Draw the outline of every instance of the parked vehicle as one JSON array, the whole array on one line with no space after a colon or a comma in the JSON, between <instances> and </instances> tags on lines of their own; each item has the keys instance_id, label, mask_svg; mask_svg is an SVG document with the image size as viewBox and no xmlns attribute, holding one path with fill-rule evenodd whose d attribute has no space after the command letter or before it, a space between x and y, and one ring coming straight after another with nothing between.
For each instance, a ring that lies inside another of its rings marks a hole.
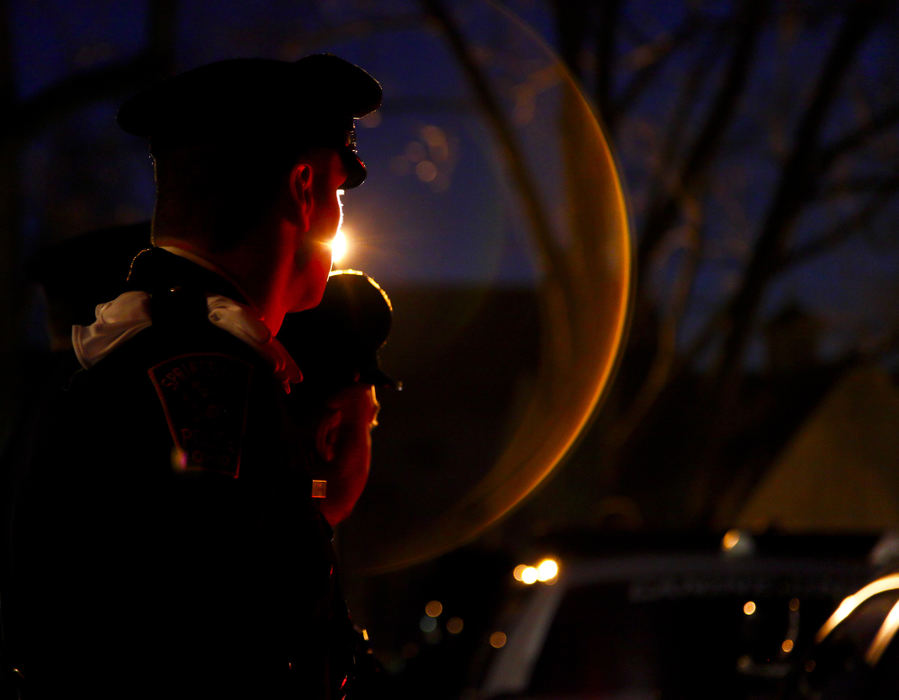
<instances>
[{"instance_id":1,"label":"parked vehicle","mask_svg":"<svg viewBox=\"0 0 899 700\"><path fill-rule=\"evenodd\" d=\"M557 555L558 574L546 581L510 581L508 594L476 665L474 698L598 698L619 700L707 697L738 699L777 698L785 690L792 673L811 657L815 636L839 603L873 576L869 555L876 537L795 537L771 536L752 538L745 533L729 532L721 542L688 543L617 542L613 550Z\"/></svg>"}]
</instances>

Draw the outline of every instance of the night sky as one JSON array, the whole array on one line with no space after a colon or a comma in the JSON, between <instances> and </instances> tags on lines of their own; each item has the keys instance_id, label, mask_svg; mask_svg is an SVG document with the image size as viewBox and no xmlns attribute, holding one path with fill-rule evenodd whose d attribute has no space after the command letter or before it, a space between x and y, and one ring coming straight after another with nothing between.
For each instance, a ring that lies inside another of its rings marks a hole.
<instances>
[{"instance_id":1,"label":"night sky","mask_svg":"<svg viewBox=\"0 0 899 700\"><path fill-rule=\"evenodd\" d=\"M385 102L379 117L360 128L360 148L371 175L365 186L345 197L345 227L356 245L344 264L365 269L387 284L414 280L446 283L533 284L541 277L517 194L511 188L496 143L443 39L422 21L415 3L268 3L264 11L243 3L182 2L177 5L176 67L182 69L224 57L250 55L290 58L316 51L332 51L364 66L385 84ZM777 176L779 137L786 139L809 82L837 23L825 16L819 23L790 36L786 21L764 34L743 108L728 135L726 155L715 165L706 201L707 245L682 333L685 340L732 287L745 261L750 239ZM25 153L25 249L88 229L147 218L153 205L151 174L142 143L119 132L113 121L118 98L83 107L36 136ZM552 62L541 42L555 43L554 25L543 3L523 0L510 5L530 23L528 28L484 2L453 3L458 23L486 63L516 136L524 143L547 210L558 215L561 199L554 87L535 85L534 74ZM824 318L829 329L823 351L837 354L861 336L877 335L895 321L899 251L888 231L897 211L894 203L876 221L872 233L858 236L778 279L766 299L768 315L792 300ZM147 15L142 3L33 1L11 3L16 91L23 101L67 76L133 56L145 44ZM659 118L673 110L677 85L698 62L711 61L722 46L698 42L669 61L665 73L641 96L611 145L622 168L632 219L638 231L651 187L653 162L662 146ZM858 120L860 112L888 99L887 76L897 60L893 27L877 29L864 47L846 94L831 116L825 133L835 138ZM628 31L620 39L621 66L634 59L639 40L675 27L686 10L675 3L627 2ZM681 251L675 246L652 266L651 293L664 296ZM807 209L796 240L825 228L845 201ZM841 164L842 172L884 169L857 157ZM709 21L730 12L730 2L706 4ZM690 119L694 120L708 101L709 91L699 91ZM436 173L424 169L428 182L416 175L416 164L433 158ZM556 236L565 241L565 222L555 218ZM435 155L426 134L446 145ZM528 87L536 110L526 115ZM887 146L895 149L895 131Z\"/></svg>"},{"instance_id":2,"label":"night sky","mask_svg":"<svg viewBox=\"0 0 899 700\"><path fill-rule=\"evenodd\" d=\"M325 50L362 65L384 85L384 107L358 125L360 154L368 166L368 180L342 200L351 251L341 266L365 270L398 299L392 336L382 356L388 372L408 383L403 393L385 394L369 489L340 535L350 565L379 558L370 539L387 547L425 531L445 507L469 494L483 476L520 476L512 463L502 475L495 469L534 397L570 389L572 409L553 411L513 448L538 446L556 423L574 428L587 416L577 401L589 393L575 370L546 371L547 346L558 339L546 319L551 278L499 141L440 30L423 21L420 4L410 0L241 3L234 0L178 2L173 66L179 71L227 57L256 56L290 59ZM728 423L696 410L700 373L689 374L657 423L671 431L629 434L645 452L608 449L603 428L626 423L646 376L641 332L672 312L674 348L684 351L740 286L817 78L851 0L833 3L773 3L775 17L766 22L739 99L696 194L694 222L676 216L635 286L645 304L633 304L632 365L622 360L608 419L602 412L550 484L514 515L508 532L491 541L518 545L544 525L581 517L590 525L604 500L624 502L649 520L680 523L708 425ZM832 162L803 201L792 230L791 250L832 237L822 252L782 271L766 286L740 377L767 394L734 420L741 447L720 455L766 448L770 435L801 428L764 422L791 401L789 377L766 377L765 323L792 307L812 317L821 337L809 337L808 369L828 371L849 356L891 371L893 392L899 363L899 235L897 90L899 26L895 11L871 30L843 77L822 127L822 149L838 143L880 113L895 116ZM712 106L741 27L729 24L740 2L721 0L700 3L626 0L616 32L612 98L614 123L605 132L621 178L633 242L639 244L655 194L682 185L676 178ZM549 0L510 0L503 8L481 0L446 2L506 117L503 125L521 146L555 245L576 262L579 222L597 221L607 202L592 198L588 174L576 202L568 188L562 133L579 134L586 113L561 120L560 40ZM22 259L44 245L97 228L149 219L153 202L152 172L145 144L116 128L116 107L139 87L136 83L48 119L26 135L20 158ZM108 68L137 55L147 46L147 7L144 3L13 0L9 4L16 101L24 106L61 81ZM610 243L624 233L609 226L579 270L594 285L623 271ZM700 24L686 27L685 39L626 103L635 79L676 38L692 8L699 7ZM587 40L578 57L583 96L594 106L597 87L595 45ZM582 293L569 308L584 336L590 336L602 305ZM47 348L40 297L33 295L25 349ZM708 370L721 343L711 342L704 352L684 358L689 369ZM604 354L594 344L575 352L571 367L585 368ZM593 169L601 140L582 144L583 173ZM880 203L871 217L841 226L872 200ZM695 430L677 463L680 434L681 421ZM369 602L373 615L386 610L381 599ZM616 468L625 472L618 482L605 476ZM689 276L692 252L697 252L695 278ZM685 279L690 297L678 307ZM446 531L440 544L458 545ZM710 461L715 476L729 473Z\"/></svg>"}]
</instances>

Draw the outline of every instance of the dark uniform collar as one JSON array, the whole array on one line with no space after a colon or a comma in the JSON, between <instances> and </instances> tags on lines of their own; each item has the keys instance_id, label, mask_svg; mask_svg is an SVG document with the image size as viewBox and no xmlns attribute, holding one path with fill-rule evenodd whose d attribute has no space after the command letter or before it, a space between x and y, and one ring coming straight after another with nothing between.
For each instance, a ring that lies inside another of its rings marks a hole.
<instances>
[{"instance_id":1,"label":"dark uniform collar","mask_svg":"<svg viewBox=\"0 0 899 700\"><path fill-rule=\"evenodd\" d=\"M142 250L132 261L127 283L128 289L146 291L152 294L157 291L179 288L187 288L208 294L218 294L243 304L249 304L249 300L241 293L235 285L220 275L178 255L157 247Z\"/></svg>"}]
</instances>

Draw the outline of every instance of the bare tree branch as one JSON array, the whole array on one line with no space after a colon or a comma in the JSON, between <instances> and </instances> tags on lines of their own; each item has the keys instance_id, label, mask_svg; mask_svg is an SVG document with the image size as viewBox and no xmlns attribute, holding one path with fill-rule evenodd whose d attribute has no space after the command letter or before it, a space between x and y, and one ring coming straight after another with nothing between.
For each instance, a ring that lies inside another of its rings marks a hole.
<instances>
[{"instance_id":1,"label":"bare tree branch","mask_svg":"<svg viewBox=\"0 0 899 700\"><path fill-rule=\"evenodd\" d=\"M423 18L420 12L415 11L406 13L366 18L341 23L335 26L330 26L314 31L303 31L301 27L295 36L296 45L312 49L372 35L378 32L386 32L410 30L419 30L422 25Z\"/></svg>"},{"instance_id":2,"label":"bare tree branch","mask_svg":"<svg viewBox=\"0 0 899 700\"><path fill-rule=\"evenodd\" d=\"M654 170L650 180L653 184L653 189L649 199L650 202L660 201L667 197L694 201L688 192L682 190L682 182L671 174L675 172L674 165L678 151L685 140L688 127L690 113L698 101L698 96L706 78L715 64L707 56L703 55L698 57L693 68L689 73L671 117L668 121L668 129L658 156Z\"/></svg>"},{"instance_id":3,"label":"bare tree branch","mask_svg":"<svg viewBox=\"0 0 899 700\"><path fill-rule=\"evenodd\" d=\"M489 83L473 57L465 40L455 23L439 0L421 0L425 11L434 18L442 30L455 56L472 87L477 101L494 132L500 146L512 180L522 197L529 219L532 223L539 250L545 260L547 274L556 281L567 294L571 295L571 288L565 272L567 268L564 258L553 237L551 225L543 207L523 155L523 150L508 127L503 111Z\"/></svg>"},{"instance_id":4,"label":"bare tree branch","mask_svg":"<svg viewBox=\"0 0 899 700\"><path fill-rule=\"evenodd\" d=\"M716 373L725 394L732 394L742 358L766 283L779 267L790 233L811 185L820 172L813 168L817 163L815 151L828 111L837 95L844 75L873 25L882 4L880 0L860 0L849 5L846 18L819 75L812 97L795 130L792 151L784 167L741 286L729 304L732 326L726 338Z\"/></svg>"},{"instance_id":5,"label":"bare tree branch","mask_svg":"<svg viewBox=\"0 0 899 700\"><path fill-rule=\"evenodd\" d=\"M663 311L659 326L658 341L654 357L644 380L623 414L614 423L609 440L619 447L629 438L653 408L667 386L683 369L682 360L689 356L679 356L677 352L678 326L694 290L703 245L701 211L698 202L693 202L687 207L689 215L685 228L686 239L686 258L680 269L671 297L671 302Z\"/></svg>"},{"instance_id":6,"label":"bare tree branch","mask_svg":"<svg viewBox=\"0 0 899 700\"><path fill-rule=\"evenodd\" d=\"M811 241L784 256L775 267L774 274L778 274L788 269L805 263L810 259L831 249L835 246L862 232L867 225L893 198L899 187L899 175L889 180L882 181L868 201L851 215L840 221L825 232L813 236Z\"/></svg>"},{"instance_id":7,"label":"bare tree branch","mask_svg":"<svg viewBox=\"0 0 899 700\"><path fill-rule=\"evenodd\" d=\"M19 376L15 363L11 359L12 355L19 350L20 330L23 315L21 302L23 295L20 282L18 264L21 253L20 229L22 212L20 191L21 187L20 161L22 141L13 134L7 134L6 138L0 138L0 281L0 356L3 360L0 364L0 440L5 438L6 422L19 392ZM0 9L0 107L7 116L12 112L15 102L16 91L12 52L9 3L4 1Z\"/></svg>"},{"instance_id":8,"label":"bare tree branch","mask_svg":"<svg viewBox=\"0 0 899 700\"><path fill-rule=\"evenodd\" d=\"M173 69L177 0L157 0L150 4L147 32L148 43L145 49L132 58L100 65L85 71L64 77L10 110L10 137L28 141L50 124L83 107L99 100L120 96L150 81L170 74Z\"/></svg>"},{"instance_id":9,"label":"bare tree branch","mask_svg":"<svg viewBox=\"0 0 899 700\"><path fill-rule=\"evenodd\" d=\"M63 78L13 109L11 116L12 130L18 138L28 141L52 123L85 106L102 99L120 96L151 78L155 74L153 63L145 53L132 59L103 65L84 72Z\"/></svg>"},{"instance_id":10,"label":"bare tree branch","mask_svg":"<svg viewBox=\"0 0 899 700\"><path fill-rule=\"evenodd\" d=\"M678 179L679 184L678 191L689 197L697 190L730 123L746 84L757 42L768 7L768 2L745 0L739 15L739 20L735 25L739 27L738 40L724 74L721 86L710 106L702 127L687 157L682 171ZM670 228L679 210L681 197L675 193L663 193L659 199L650 203L640 239L638 254L638 280L643 277L652 253Z\"/></svg>"},{"instance_id":11,"label":"bare tree branch","mask_svg":"<svg viewBox=\"0 0 899 700\"><path fill-rule=\"evenodd\" d=\"M866 141L898 123L899 123L899 103L895 103L883 109L871 118L856 130L824 148L819 156L819 169L823 170L830 166L833 162L853 149L861 145Z\"/></svg>"},{"instance_id":12,"label":"bare tree branch","mask_svg":"<svg viewBox=\"0 0 899 700\"><path fill-rule=\"evenodd\" d=\"M606 0L600 4L595 43L596 47L594 67L596 75L596 81L594 94L597 107L605 125L609 131L610 135L614 133L617 122L617 115L613 109L612 100L613 78L615 70L615 42L616 32L621 11L621 0Z\"/></svg>"},{"instance_id":13,"label":"bare tree branch","mask_svg":"<svg viewBox=\"0 0 899 700\"><path fill-rule=\"evenodd\" d=\"M666 65L666 60L698 33L705 24L698 14L691 14L678 29L671 34L657 38L648 46L643 49L648 56L641 58L641 64L634 72L631 78L621 91L620 95L612 101L612 113L618 115L624 113L639 98L643 91Z\"/></svg>"},{"instance_id":14,"label":"bare tree branch","mask_svg":"<svg viewBox=\"0 0 899 700\"><path fill-rule=\"evenodd\" d=\"M876 175L860 175L835 182L818 188L816 199L822 201L830 201L842 199L848 197L854 197L873 192L879 192L885 189L890 190L895 187L896 176Z\"/></svg>"},{"instance_id":15,"label":"bare tree branch","mask_svg":"<svg viewBox=\"0 0 899 700\"><path fill-rule=\"evenodd\" d=\"M580 61L580 57L589 25L590 12L588 6L584 2L568 0L555 0L552 4L555 16L560 56L575 77L582 83L583 73Z\"/></svg>"}]
</instances>

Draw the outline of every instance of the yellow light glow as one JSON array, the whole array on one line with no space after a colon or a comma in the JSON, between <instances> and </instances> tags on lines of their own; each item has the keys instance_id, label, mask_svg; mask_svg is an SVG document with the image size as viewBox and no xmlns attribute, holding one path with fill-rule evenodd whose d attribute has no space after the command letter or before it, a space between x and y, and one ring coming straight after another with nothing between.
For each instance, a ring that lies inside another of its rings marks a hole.
<instances>
[{"instance_id":1,"label":"yellow light glow","mask_svg":"<svg viewBox=\"0 0 899 700\"><path fill-rule=\"evenodd\" d=\"M743 611L745 615L749 616L755 613L757 608L756 604L752 601L747 601L743 607Z\"/></svg>"},{"instance_id":2,"label":"yellow light glow","mask_svg":"<svg viewBox=\"0 0 899 700\"><path fill-rule=\"evenodd\" d=\"M339 263L345 258L348 251L348 240L343 230L338 230L331 243L332 261L334 263Z\"/></svg>"},{"instance_id":3,"label":"yellow light glow","mask_svg":"<svg viewBox=\"0 0 899 700\"><path fill-rule=\"evenodd\" d=\"M557 562L551 558L547 558L540 562L537 567L537 580L541 582L547 582L557 578L559 571L559 567Z\"/></svg>"},{"instance_id":4,"label":"yellow light glow","mask_svg":"<svg viewBox=\"0 0 899 700\"><path fill-rule=\"evenodd\" d=\"M740 541L740 534L738 530L732 529L725 533L722 539L722 549L726 551L732 550Z\"/></svg>"},{"instance_id":5,"label":"yellow light glow","mask_svg":"<svg viewBox=\"0 0 899 700\"><path fill-rule=\"evenodd\" d=\"M522 582L528 585L535 583L539 579L539 574L537 568L531 566L527 566L522 572Z\"/></svg>"},{"instance_id":6,"label":"yellow light glow","mask_svg":"<svg viewBox=\"0 0 899 700\"><path fill-rule=\"evenodd\" d=\"M794 642L790 639L786 639L781 643L781 648L784 653L791 653L794 647Z\"/></svg>"},{"instance_id":7,"label":"yellow light glow","mask_svg":"<svg viewBox=\"0 0 899 700\"><path fill-rule=\"evenodd\" d=\"M513 577L515 580L520 582L523 581L523 572L529 567L524 564L518 564L513 571Z\"/></svg>"},{"instance_id":8,"label":"yellow light glow","mask_svg":"<svg viewBox=\"0 0 899 700\"><path fill-rule=\"evenodd\" d=\"M452 617L447 621L446 626L447 631L451 634L457 634L461 633L464 627L464 622L461 618L457 617Z\"/></svg>"},{"instance_id":9,"label":"yellow light glow","mask_svg":"<svg viewBox=\"0 0 899 700\"><path fill-rule=\"evenodd\" d=\"M443 611L443 606L441 602L436 600L432 600L426 604L425 611L427 616L433 618L439 617Z\"/></svg>"},{"instance_id":10,"label":"yellow light glow","mask_svg":"<svg viewBox=\"0 0 899 700\"><path fill-rule=\"evenodd\" d=\"M873 667L877 665L881 657L899 630L899 603L895 603L886 617L865 655L865 659L869 666Z\"/></svg>"},{"instance_id":11,"label":"yellow light glow","mask_svg":"<svg viewBox=\"0 0 899 700\"><path fill-rule=\"evenodd\" d=\"M816 636L816 643L819 643L859 605L874 595L890 590L899 589L899 574L892 574L878 579L867 585L852 595L845 598L828 620L821 627Z\"/></svg>"},{"instance_id":12,"label":"yellow light glow","mask_svg":"<svg viewBox=\"0 0 899 700\"><path fill-rule=\"evenodd\" d=\"M491 634L489 639L489 643L492 648L499 649L506 645L507 640L507 636L504 632L496 631Z\"/></svg>"}]
</instances>

